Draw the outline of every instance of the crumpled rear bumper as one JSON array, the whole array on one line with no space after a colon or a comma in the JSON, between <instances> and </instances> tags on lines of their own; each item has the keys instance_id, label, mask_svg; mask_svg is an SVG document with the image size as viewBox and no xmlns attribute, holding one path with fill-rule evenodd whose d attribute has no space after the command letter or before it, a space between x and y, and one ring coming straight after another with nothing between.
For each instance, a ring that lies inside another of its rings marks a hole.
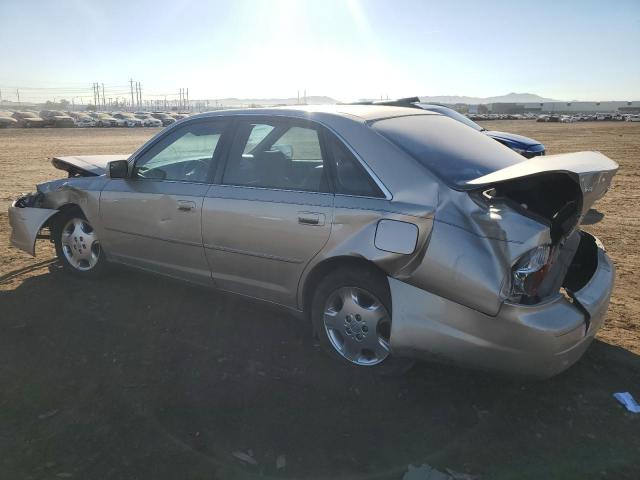
<instances>
[{"instance_id":1,"label":"crumpled rear bumper","mask_svg":"<svg viewBox=\"0 0 640 480\"><path fill-rule=\"evenodd\" d=\"M533 306L504 302L495 318L389 277L392 296L393 320L390 340L392 351L398 355L420 358L434 358L487 370L544 377L550 377L568 368L580 358L603 324L614 284L615 268L602 248L597 246L597 266L594 273L582 288L574 293L573 302L559 294L548 300Z\"/></svg>"},{"instance_id":2,"label":"crumpled rear bumper","mask_svg":"<svg viewBox=\"0 0 640 480\"><path fill-rule=\"evenodd\" d=\"M27 207L17 207L14 201L8 210L9 220L11 228L10 243L15 247L26 252L35 257L35 242L38 234L47 220L58 212L58 210L41 208Z\"/></svg>"}]
</instances>

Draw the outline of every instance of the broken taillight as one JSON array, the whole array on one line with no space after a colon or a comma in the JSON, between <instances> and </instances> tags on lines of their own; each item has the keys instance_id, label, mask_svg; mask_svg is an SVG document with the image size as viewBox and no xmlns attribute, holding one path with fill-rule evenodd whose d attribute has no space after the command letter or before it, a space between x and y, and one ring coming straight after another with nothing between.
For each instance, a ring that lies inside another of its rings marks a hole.
<instances>
[{"instance_id":1,"label":"broken taillight","mask_svg":"<svg viewBox=\"0 0 640 480\"><path fill-rule=\"evenodd\" d=\"M548 245L541 245L524 254L515 264L512 269L511 300L519 300L525 297L534 298L537 294L538 289L550 267L550 259L551 247Z\"/></svg>"}]
</instances>

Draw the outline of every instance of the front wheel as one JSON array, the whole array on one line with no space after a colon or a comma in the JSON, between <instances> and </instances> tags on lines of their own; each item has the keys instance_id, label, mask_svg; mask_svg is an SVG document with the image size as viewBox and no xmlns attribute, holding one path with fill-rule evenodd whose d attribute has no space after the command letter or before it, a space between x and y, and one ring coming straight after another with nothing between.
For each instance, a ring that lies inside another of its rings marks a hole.
<instances>
[{"instance_id":1,"label":"front wheel","mask_svg":"<svg viewBox=\"0 0 640 480\"><path fill-rule=\"evenodd\" d=\"M57 256L65 270L75 275L87 278L101 276L106 270L106 259L96 232L80 209L74 208L60 214L54 226L53 233Z\"/></svg>"},{"instance_id":2,"label":"front wheel","mask_svg":"<svg viewBox=\"0 0 640 480\"><path fill-rule=\"evenodd\" d=\"M313 299L311 315L315 331L323 347L330 355L347 364L358 367L371 367L379 374L400 374L409 370L414 363L411 359L392 357L390 345L391 321L391 298L387 279L382 273L366 268L347 268L334 271L325 277L318 285Z\"/></svg>"}]
</instances>

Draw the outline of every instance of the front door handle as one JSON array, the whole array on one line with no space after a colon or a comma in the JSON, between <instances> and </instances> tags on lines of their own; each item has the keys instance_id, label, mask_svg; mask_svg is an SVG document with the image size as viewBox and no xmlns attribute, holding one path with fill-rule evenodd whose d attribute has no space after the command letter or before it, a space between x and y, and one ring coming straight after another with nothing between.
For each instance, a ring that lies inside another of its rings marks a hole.
<instances>
[{"instance_id":1,"label":"front door handle","mask_svg":"<svg viewBox=\"0 0 640 480\"><path fill-rule=\"evenodd\" d=\"M298 223L305 225L310 225L317 226L324 225L325 221L325 215L321 213L309 212L298 212Z\"/></svg>"},{"instance_id":2,"label":"front door handle","mask_svg":"<svg viewBox=\"0 0 640 480\"><path fill-rule=\"evenodd\" d=\"M178 207L177 207L179 211L190 211L194 210L196 206L195 202L191 201L182 200L178 200Z\"/></svg>"}]
</instances>

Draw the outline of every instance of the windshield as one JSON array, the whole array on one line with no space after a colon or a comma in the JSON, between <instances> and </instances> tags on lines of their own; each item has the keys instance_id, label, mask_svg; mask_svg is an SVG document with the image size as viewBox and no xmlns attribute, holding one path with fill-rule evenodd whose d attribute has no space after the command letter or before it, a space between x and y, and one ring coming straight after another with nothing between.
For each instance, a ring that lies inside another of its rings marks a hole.
<instances>
[{"instance_id":1,"label":"windshield","mask_svg":"<svg viewBox=\"0 0 640 480\"><path fill-rule=\"evenodd\" d=\"M460 123L442 115L434 115L424 114L389 118L376 121L371 124L372 128L406 152L453 188L467 188L466 182L520 162L523 157L485 135L467 128Z\"/></svg>"},{"instance_id":2,"label":"windshield","mask_svg":"<svg viewBox=\"0 0 640 480\"><path fill-rule=\"evenodd\" d=\"M438 105L422 104L418 103L417 105L426 110L436 112L454 119L476 130L481 131L485 130L485 129L464 115L450 108Z\"/></svg>"}]
</instances>

